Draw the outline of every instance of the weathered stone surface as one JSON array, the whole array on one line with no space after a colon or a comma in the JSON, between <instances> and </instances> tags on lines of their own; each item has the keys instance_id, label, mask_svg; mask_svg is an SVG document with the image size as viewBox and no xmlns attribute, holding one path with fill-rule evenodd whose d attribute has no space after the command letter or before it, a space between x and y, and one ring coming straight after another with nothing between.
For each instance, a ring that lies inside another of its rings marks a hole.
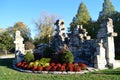
<instances>
[{"instance_id":1,"label":"weathered stone surface","mask_svg":"<svg viewBox=\"0 0 120 80\"><path fill-rule=\"evenodd\" d=\"M14 40L15 46L15 51L19 50L19 52L20 50L23 55L25 50L23 42L24 40L21 35L20 32L21 31L16 31L15 36L15 42Z\"/></svg>"},{"instance_id":2,"label":"weathered stone surface","mask_svg":"<svg viewBox=\"0 0 120 80\"><path fill-rule=\"evenodd\" d=\"M64 46L66 44L68 44L68 37L66 33L65 32L64 21L62 20L57 20L55 24L57 29L56 30L56 34L55 34L53 39L50 44L50 45L53 49L53 50L57 52L57 51L61 50Z\"/></svg>"},{"instance_id":3,"label":"weathered stone surface","mask_svg":"<svg viewBox=\"0 0 120 80\"><path fill-rule=\"evenodd\" d=\"M69 47L74 56L74 61L77 62L83 62L87 64L93 64L92 61L92 57L94 54L93 50L92 52L93 48L93 42L95 42L91 39L90 41L90 36L87 36L88 31L87 33L85 28L84 30L83 27L78 25L79 26L76 26L71 37L70 36Z\"/></svg>"},{"instance_id":4,"label":"weathered stone surface","mask_svg":"<svg viewBox=\"0 0 120 80\"><path fill-rule=\"evenodd\" d=\"M35 49L34 50L34 54L41 54L39 55L43 56L43 53L45 49L48 45L46 44L42 44L42 43L38 45L37 45Z\"/></svg>"}]
</instances>

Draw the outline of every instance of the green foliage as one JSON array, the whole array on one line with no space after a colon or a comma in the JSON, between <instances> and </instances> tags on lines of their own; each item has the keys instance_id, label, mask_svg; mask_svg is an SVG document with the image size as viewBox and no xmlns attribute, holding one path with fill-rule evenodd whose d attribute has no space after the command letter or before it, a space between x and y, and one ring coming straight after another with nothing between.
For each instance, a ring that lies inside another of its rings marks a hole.
<instances>
[{"instance_id":1,"label":"green foliage","mask_svg":"<svg viewBox=\"0 0 120 80\"><path fill-rule=\"evenodd\" d=\"M116 48L115 52L116 50L115 54L116 52L115 56L117 60L118 58L120 61L120 12L116 12L116 13L112 15L113 22L114 28L114 32L117 32L118 36L117 34L117 37L113 38L115 39L114 43L115 41L115 50Z\"/></svg>"},{"instance_id":2,"label":"green foliage","mask_svg":"<svg viewBox=\"0 0 120 80\"><path fill-rule=\"evenodd\" d=\"M101 23L102 22L107 18L112 16L115 12L115 11L114 7L110 1L111 0L104 0L102 11L99 13L99 16L98 21Z\"/></svg>"},{"instance_id":3,"label":"green foliage","mask_svg":"<svg viewBox=\"0 0 120 80\"><path fill-rule=\"evenodd\" d=\"M29 41L31 41L32 38L29 36L31 35L30 30L23 22L19 21L20 22L16 22L12 27L8 27L7 30L10 34L10 36L11 34L14 39L15 33L18 29L21 33L21 35L24 39L24 42Z\"/></svg>"},{"instance_id":4,"label":"green foliage","mask_svg":"<svg viewBox=\"0 0 120 80\"><path fill-rule=\"evenodd\" d=\"M49 66L51 59L52 58L43 58L39 61L39 65L40 65L44 67Z\"/></svg>"},{"instance_id":5,"label":"green foliage","mask_svg":"<svg viewBox=\"0 0 120 80\"><path fill-rule=\"evenodd\" d=\"M97 38L97 34L99 27L99 26L98 22L94 21L96 22L88 22L88 24L84 24L83 27L87 30L88 34L89 35L90 35L92 39L96 39Z\"/></svg>"},{"instance_id":6,"label":"green foliage","mask_svg":"<svg viewBox=\"0 0 120 80\"><path fill-rule=\"evenodd\" d=\"M47 58L52 58L54 54L54 52L52 48L48 46L47 46L43 52L44 53L43 56Z\"/></svg>"},{"instance_id":7,"label":"green foliage","mask_svg":"<svg viewBox=\"0 0 120 80\"><path fill-rule=\"evenodd\" d=\"M40 45L40 39L35 36L34 38L34 42L33 42L36 47L39 43Z\"/></svg>"},{"instance_id":8,"label":"green foliage","mask_svg":"<svg viewBox=\"0 0 120 80\"><path fill-rule=\"evenodd\" d=\"M34 57L33 53L29 52L27 52L25 56L24 54L24 60L27 62L34 61Z\"/></svg>"},{"instance_id":9,"label":"green foliage","mask_svg":"<svg viewBox=\"0 0 120 80\"><path fill-rule=\"evenodd\" d=\"M61 52L61 62L64 63L72 63L74 61L74 57L72 53L68 50L64 50L62 54Z\"/></svg>"},{"instance_id":10,"label":"green foliage","mask_svg":"<svg viewBox=\"0 0 120 80\"><path fill-rule=\"evenodd\" d=\"M87 24L91 19L91 18L87 9L86 5L82 2L81 2L76 15L73 19L70 25L71 25L70 30L73 31L74 27L77 25Z\"/></svg>"},{"instance_id":11,"label":"green foliage","mask_svg":"<svg viewBox=\"0 0 120 80\"><path fill-rule=\"evenodd\" d=\"M9 36L11 35L6 31L7 32L0 33L0 48L4 50L8 50L9 52L13 52L14 50L14 45L13 41L14 41L12 37L13 36Z\"/></svg>"},{"instance_id":12,"label":"green foliage","mask_svg":"<svg viewBox=\"0 0 120 80\"><path fill-rule=\"evenodd\" d=\"M44 63L50 63L51 59L52 58L43 58L39 60L41 61L39 62Z\"/></svg>"}]
</instances>

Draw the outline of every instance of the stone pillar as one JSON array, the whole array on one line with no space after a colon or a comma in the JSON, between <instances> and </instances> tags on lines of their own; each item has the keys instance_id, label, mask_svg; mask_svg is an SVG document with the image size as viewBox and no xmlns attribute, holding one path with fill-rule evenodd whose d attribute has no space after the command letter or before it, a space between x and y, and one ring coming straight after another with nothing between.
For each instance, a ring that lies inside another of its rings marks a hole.
<instances>
[{"instance_id":1,"label":"stone pillar","mask_svg":"<svg viewBox=\"0 0 120 80\"><path fill-rule=\"evenodd\" d=\"M106 50L98 51L96 52L100 54L96 54L97 58L98 59L96 60L102 62L104 60L106 60L106 64L101 64L100 66L100 63L98 62L97 63L98 66L99 64L98 68L104 69L102 68L109 67L107 68L113 67L114 69L115 59L115 52L114 48L115 50L114 45L114 38L112 37L117 36L117 32L116 34L113 30L113 22L111 18L109 18L102 24L101 25L97 35L97 41L103 40L102 46L104 47L97 47L97 48L95 49L100 48L100 50L103 48ZM103 57L103 60L102 60L97 56L99 56ZM102 67L101 66L106 66L104 67L100 68ZM97 43L99 43L98 41Z\"/></svg>"},{"instance_id":2,"label":"stone pillar","mask_svg":"<svg viewBox=\"0 0 120 80\"><path fill-rule=\"evenodd\" d=\"M15 46L15 51L19 51L23 54L25 54L25 50L23 42L24 40L20 34L20 31L16 31L15 36L15 42L14 40Z\"/></svg>"},{"instance_id":3,"label":"stone pillar","mask_svg":"<svg viewBox=\"0 0 120 80\"><path fill-rule=\"evenodd\" d=\"M107 23L107 27L106 25L107 29L107 35L108 33L107 38L107 54L106 52L107 55L106 56L108 61L108 65L112 64L114 67L115 59L115 53L114 42L114 38L112 37L117 36L117 32L116 34L113 30L113 23L112 19L108 18Z\"/></svg>"}]
</instances>

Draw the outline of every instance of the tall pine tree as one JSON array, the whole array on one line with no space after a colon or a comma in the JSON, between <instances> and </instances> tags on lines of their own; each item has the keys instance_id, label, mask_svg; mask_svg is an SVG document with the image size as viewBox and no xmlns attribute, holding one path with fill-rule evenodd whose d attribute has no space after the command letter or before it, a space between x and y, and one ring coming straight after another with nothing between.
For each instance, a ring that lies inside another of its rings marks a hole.
<instances>
[{"instance_id":1,"label":"tall pine tree","mask_svg":"<svg viewBox=\"0 0 120 80\"><path fill-rule=\"evenodd\" d=\"M76 25L80 25L87 24L91 19L91 18L87 9L86 5L82 2L81 2L76 15L73 19L71 23L70 24L71 28L70 26L70 30L73 31L73 30Z\"/></svg>"},{"instance_id":2,"label":"tall pine tree","mask_svg":"<svg viewBox=\"0 0 120 80\"><path fill-rule=\"evenodd\" d=\"M101 22L107 18L112 16L115 12L115 11L114 7L110 1L111 0L104 0L103 5L102 11L99 13L99 16L98 21Z\"/></svg>"}]
</instances>

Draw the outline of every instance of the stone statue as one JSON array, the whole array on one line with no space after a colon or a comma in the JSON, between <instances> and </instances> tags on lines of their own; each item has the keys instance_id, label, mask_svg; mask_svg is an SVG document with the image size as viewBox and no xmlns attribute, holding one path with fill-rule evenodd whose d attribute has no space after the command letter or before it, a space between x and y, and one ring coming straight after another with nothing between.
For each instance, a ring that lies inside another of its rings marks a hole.
<instances>
[{"instance_id":1,"label":"stone statue","mask_svg":"<svg viewBox=\"0 0 120 80\"><path fill-rule=\"evenodd\" d=\"M20 50L22 54L25 54L25 50L23 42L24 40L20 34L20 31L16 31L15 36L15 42L14 40L15 46L15 51L19 50L19 52Z\"/></svg>"},{"instance_id":2,"label":"stone statue","mask_svg":"<svg viewBox=\"0 0 120 80\"><path fill-rule=\"evenodd\" d=\"M20 31L16 31L15 36L15 42L14 40L15 46L15 62L17 63L22 61L23 59L23 55L25 54L25 50L24 46L23 41L24 40L20 34Z\"/></svg>"}]
</instances>

